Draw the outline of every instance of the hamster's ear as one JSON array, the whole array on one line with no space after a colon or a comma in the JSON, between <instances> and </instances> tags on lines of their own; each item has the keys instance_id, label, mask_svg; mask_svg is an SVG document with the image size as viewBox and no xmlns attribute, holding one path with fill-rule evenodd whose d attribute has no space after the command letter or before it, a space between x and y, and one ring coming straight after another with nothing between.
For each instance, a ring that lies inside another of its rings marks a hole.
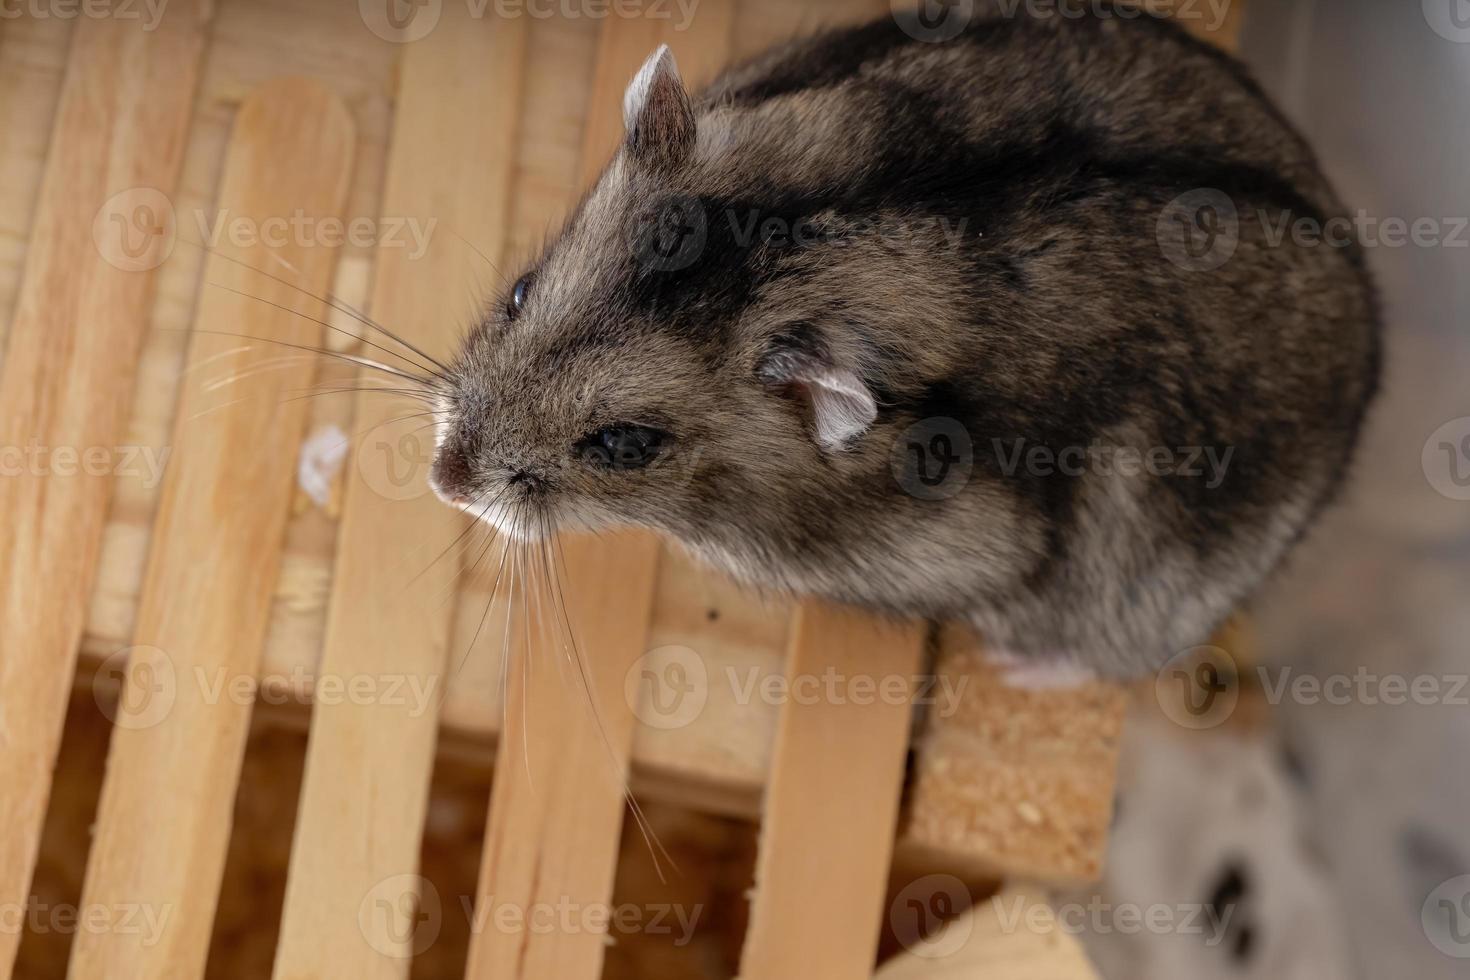
<instances>
[{"instance_id":1,"label":"hamster's ear","mask_svg":"<svg viewBox=\"0 0 1470 980\"><path fill-rule=\"evenodd\" d=\"M670 168L682 163L693 149L696 135L696 125L691 101L680 76L672 53L667 45L663 45L649 57L628 87L623 100L627 145L634 159L654 168Z\"/></svg>"},{"instance_id":2,"label":"hamster's ear","mask_svg":"<svg viewBox=\"0 0 1470 980\"><path fill-rule=\"evenodd\" d=\"M757 377L768 385L785 389L797 394L810 408L816 442L825 452L837 452L870 427L877 417L876 401L864 381L853 371L837 366L821 356L784 346L776 346L761 362L757 370Z\"/></svg>"}]
</instances>

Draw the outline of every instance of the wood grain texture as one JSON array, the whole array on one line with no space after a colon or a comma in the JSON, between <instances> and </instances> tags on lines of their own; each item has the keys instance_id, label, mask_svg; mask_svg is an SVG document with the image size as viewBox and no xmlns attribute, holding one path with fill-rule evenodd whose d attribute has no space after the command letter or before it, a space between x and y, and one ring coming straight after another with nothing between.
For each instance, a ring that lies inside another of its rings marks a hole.
<instances>
[{"instance_id":1,"label":"wood grain texture","mask_svg":"<svg viewBox=\"0 0 1470 980\"><path fill-rule=\"evenodd\" d=\"M204 268L207 284L199 304L174 434L174 460L167 474L99 810L84 892L84 907L153 909L164 924L160 936L133 930L79 931L73 950L71 977L194 977L203 972L271 597L278 570L305 404L296 396L315 374L316 358L279 345L320 343L321 331L306 318L322 316L323 305L284 285L266 282L241 267L289 269L302 288L320 294L330 281L336 252L306 231L247 246L224 236ZM247 100L238 114L219 198L220 207L268 236L268 223L301 214L309 227L340 218L351 172L354 135L351 119L341 101L313 81L288 79L266 84Z\"/></svg>"},{"instance_id":2,"label":"wood grain texture","mask_svg":"<svg viewBox=\"0 0 1470 980\"><path fill-rule=\"evenodd\" d=\"M134 22L86 19L74 30L68 71L58 105L25 268L0 379L0 442L11 470L0 482L0 619L6 626L0 654L0 786L0 907L24 907L103 529L121 429L153 290L152 271L116 250L108 217L132 218L130 190L148 186L165 202L177 179L204 30L204 4L186 1L173 6L156 31L142 32ZM19 935L6 929L0 932L0 972L9 972ZM139 242L148 260L159 243L149 233ZM6 52L16 40L10 27Z\"/></svg>"},{"instance_id":3,"label":"wood grain texture","mask_svg":"<svg viewBox=\"0 0 1470 980\"><path fill-rule=\"evenodd\" d=\"M390 978L406 976L416 943L427 935L399 913L415 901L420 843L442 699L451 611L444 601L460 572L456 553L434 557L460 533L466 521L428 494L426 465L434 442L426 417L394 420L425 409L366 392L359 397L354 428L363 434L349 475L324 652L317 683L359 684L367 696L315 704L275 973L280 978L335 976ZM509 212L514 158L507 148L517 129L526 42L526 18L472 20L465 6L450 4L432 33L404 47L383 212L385 221L406 216L439 224L448 240L422 257L392 245L380 247L370 313L431 354L451 349L471 312L460 302L465 286L500 258ZM432 367L409 353L399 366ZM381 351L367 350L380 360L393 360ZM487 252L482 259L465 241Z\"/></svg>"},{"instance_id":4,"label":"wood grain texture","mask_svg":"<svg viewBox=\"0 0 1470 980\"><path fill-rule=\"evenodd\" d=\"M5 340L19 285L20 273L30 236L47 148L61 90L61 77L71 36L71 22L52 18L23 18L0 22L0 132L5 134L4 152L0 154L0 360L3 360Z\"/></svg>"},{"instance_id":5,"label":"wood grain texture","mask_svg":"<svg viewBox=\"0 0 1470 980\"><path fill-rule=\"evenodd\" d=\"M507 713L518 725L501 732L475 915L493 923L499 908L529 917L534 910L566 903L585 912L609 905L625 804L624 790L636 721L623 682L645 651L661 546L647 534L626 533L565 541L567 588L572 630L580 645L590 682L583 688L577 668L565 662L560 643L543 640L532 630L509 676L508 691L524 691L522 710ZM622 136L621 93L646 58L661 43L670 43L687 76L709 75L727 58L734 7L732 0L702 3L687 31L674 31L672 22L643 17L609 18L602 27L580 168L584 182L595 179ZM595 980L602 968L604 935L598 928L535 931L523 924L518 928L483 928L474 932L467 975L474 978Z\"/></svg>"},{"instance_id":6,"label":"wood grain texture","mask_svg":"<svg viewBox=\"0 0 1470 980\"><path fill-rule=\"evenodd\" d=\"M866 980L874 967L912 720L914 680L921 668L925 634L921 625L895 627L851 611L808 602L799 609L787 667L787 699L783 705L766 796L753 902L741 965L742 980L778 980L792 976L817 980Z\"/></svg>"}]
</instances>

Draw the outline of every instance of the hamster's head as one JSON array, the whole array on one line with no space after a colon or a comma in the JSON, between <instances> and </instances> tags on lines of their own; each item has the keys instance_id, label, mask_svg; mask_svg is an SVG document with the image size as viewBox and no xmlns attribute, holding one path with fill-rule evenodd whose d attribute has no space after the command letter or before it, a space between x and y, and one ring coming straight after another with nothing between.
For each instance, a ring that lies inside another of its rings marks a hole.
<instances>
[{"instance_id":1,"label":"hamster's head","mask_svg":"<svg viewBox=\"0 0 1470 980\"><path fill-rule=\"evenodd\" d=\"M610 165L545 252L492 302L451 365L443 395L431 483L441 498L521 539L539 538L553 528L645 527L697 546L742 533L770 542L781 538L783 517L845 468L874 462L858 445L879 414L862 346L833 325L861 316L833 295L851 298L853 285L833 256L839 249L819 212L804 246L772 240L770 220L810 210L758 196L764 180L736 175L727 144L739 138L715 108L698 115L666 47L648 59L624 97L626 137ZM844 251L844 261L861 261L862 247ZM752 130L751 140L776 135Z\"/></svg>"}]
</instances>

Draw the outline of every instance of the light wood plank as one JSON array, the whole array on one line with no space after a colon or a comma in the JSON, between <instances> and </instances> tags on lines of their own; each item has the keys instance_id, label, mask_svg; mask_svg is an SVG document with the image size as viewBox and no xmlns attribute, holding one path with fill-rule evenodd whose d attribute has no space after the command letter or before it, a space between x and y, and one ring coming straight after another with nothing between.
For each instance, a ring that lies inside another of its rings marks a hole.
<instances>
[{"instance_id":1,"label":"light wood plank","mask_svg":"<svg viewBox=\"0 0 1470 980\"><path fill-rule=\"evenodd\" d=\"M0 841L0 907L24 907L29 885L112 483L111 470L153 292L153 274L134 262L110 263L103 253L119 258L111 239L93 240L94 221L109 235L104 204L118 194L146 185L166 199L177 178L204 30L204 3L175 3L155 32L115 19L84 19L75 29L69 66L56 116L22 283L0 378L0 444L12 452L33 446L76 454L69 463L52 454L0 480L0 621L6 625L0 660ZM9 971L20 935L0 930L0 973ZM126 220L136 213L125 196L111 210ZM81 467L76 457L101 453L107 465Z\"/></svg>"},{"instance_id":2,"label":"light wood plank","mask_svg":"<svg viewBox=\"0 0 1470 980\"><path fill-rule=\"evenodd\" d=\"M808 601L799 610L788 663L786 692L767 791L753 904L741 965L744 980L800 977L804 980L864 980L871 976L876 955L912 718L915 678L921 668L925 633L921 625L893 626L854 612Z\"/></svg>"},{"instance_id":3,"label":"light wood plank","mask_svg":"<svg viewBox=\"0 0 1470 980\"><path fill-rule=\"evenodd\" d=\"M175 458L167 474L123 696L110 753L84 891L83 907L122 908L141 905L167 920L160 936L132 930L78 931L71 966L71 977L192 977L203 973L272 591L276 579L306 404L296 396L315 373L316 358L294 354L273 342L313 345L322 340L319 326L269 305L275 303L320 318L323 305L238 266L296 269L301 287L320 294L330 282L336 253L312 235L291 233L274 242L243 247L224 236L206 264L206 284L198 309L174 437ZM312 81L289 79L266 84L246 101L237 118L218 206L267 233L266 221L303 215L307 221L340 220L350 176L354 138L352 120L340 100ZM251 373L246 383L221 386L219 375Z\"/></svg>"},{"instance_id":4,"label":"light wood plank","mask_svg":"<svg viewBox=\"0 0 1470 980\"><path fill-rule=\"evenodd\" d=\"M50 134L62 87L62 78L73 23L55 18L23 18L0 22L0 132L6 136L0 155L0 360L4 355L4 344L18 290L20 274L34 217Z\"/></svg>"},{"instance_id":5,"label":"light wood plank","mask_svg":"<svg viewBox=\"0 0 1470 980\"><path fill-rule=\"evenodd\" d=\"M624 807L624 791L635 720L624 694L624 678L645 652L660 544L647 534L626 534L567 539L565 568L570 615L590 681L584 689L575 668L562 662L558 647L531 636L509 677L509 691L528 695L500 738L476 907L477 920L488 924L474 931L467 977L501 980L594 980L601 972L605 936L595 929L544 931L495 927L497 909L508 908L526 917L540 907L568 903L587 912L610 903ZM688 31L675 31L671 22L644 18L611 18L603 26L582 158L582 175L594 179L622 137L621 94L646 57L661 43L670 43L688 78L708 77L728 58L733 0L701 3Z\"/></svg>"},{"instance_id":6,"label":"light wood plank","mask_svg":"<svg viewBox=\"0 0 1470 980\"><path fill-rule=\"evenodd\" d=\"M321 675L384 695L316 704L274 975L284 978L330 976L405 977L418 941L425 939L394 900L379 906L378 898L399 899L401 884L415 891L420 841L434 755L451 612L443 601L459 571L453 554L434 563L435 552L457 536L464 519L426 493L426 463L434 441L423 417L392 423L392 419L424 409L365 394L359 397L355 429L367 432L350 471ZM433 32L404 49L383 215L439 221L442 240L422 259L399 248L380 248L371 312L429 353L448 353L471 312L461 302L467 286L485 275L485 262L465 240L499 263L509 210L514 157L507 149L517 132L527 19L472 19L466 6L450 4ZM379 446L418 446L406 459L376 453Z\"/></svg>"}]
</instances>

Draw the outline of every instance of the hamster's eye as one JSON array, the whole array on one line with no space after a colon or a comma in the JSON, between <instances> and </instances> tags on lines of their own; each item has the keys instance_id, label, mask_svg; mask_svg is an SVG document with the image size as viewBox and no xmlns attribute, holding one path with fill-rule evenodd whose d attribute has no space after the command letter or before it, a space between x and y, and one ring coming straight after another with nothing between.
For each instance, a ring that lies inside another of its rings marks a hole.
<instances>
[{"instance_id":1,"label":"hamster's eye","mask_svg":"<svg viewBox=\"0 0 1470 980\"><path fill-rule=\"evenodd\" d=\"M658 457L667 439L667 434L656 429L634 425L624 425L601 429L583 438L577 445L578 454L587 462L600 468L618 471L634 470L645 467Z\"/></svg>"},{"instance_id":2,"label":"hamster's eye","mask_svg":"<svg viewBox=\"0 0 1470 980\"><path fill-rule=\"evenodd\" d=\"M514 319L519 315L528 299L531 288L534 282L534 274L528 273L520 278L513 287L509 303L507 305L507 314L510 319Z\"/></svg>"}]
</instances>

